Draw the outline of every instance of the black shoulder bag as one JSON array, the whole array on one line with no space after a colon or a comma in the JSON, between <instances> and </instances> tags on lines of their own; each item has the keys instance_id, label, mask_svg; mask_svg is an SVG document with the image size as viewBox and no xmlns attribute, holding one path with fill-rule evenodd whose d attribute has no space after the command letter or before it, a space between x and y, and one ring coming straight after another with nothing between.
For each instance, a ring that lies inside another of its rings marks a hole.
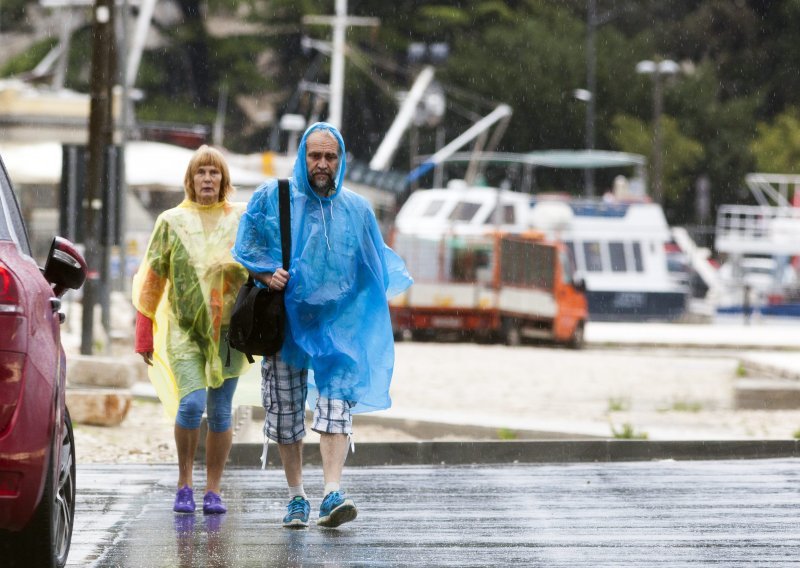
<instances>
[{"instance_id":1,"label":"black shoulder bag","mask_svg":"<svg viewBox=\"0 0 800 568\"><path fill-rule=\"evenodd\" d=\"M230 351L231 347L245 354L250 363L254 362L254 355L269 356L278 352L283 344L286 321L283 291L274 291L256 286L251 275L239 290L231 318L227 335L228 351L226 366L230 366ZM279 215L283 269L288 270L291 250L289 182L282 178L279 182Z\"/></svg>"}]
</instances>

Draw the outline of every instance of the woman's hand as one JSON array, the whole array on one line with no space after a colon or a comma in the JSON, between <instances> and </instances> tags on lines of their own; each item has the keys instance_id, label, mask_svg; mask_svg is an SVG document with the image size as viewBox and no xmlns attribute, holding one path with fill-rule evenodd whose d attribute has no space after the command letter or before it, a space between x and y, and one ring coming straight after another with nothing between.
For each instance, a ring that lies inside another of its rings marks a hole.
<instances>
[{"instance_id":1,"label":"woman's hand","mask_svg":"<svg viewBox=\"0 0 800 568\"><path fill-rule=\"evenodd\" d=\"M153 366L153 351L146 351L140 353L145 363L149 366Z\"/></svg>"}]
</instances>

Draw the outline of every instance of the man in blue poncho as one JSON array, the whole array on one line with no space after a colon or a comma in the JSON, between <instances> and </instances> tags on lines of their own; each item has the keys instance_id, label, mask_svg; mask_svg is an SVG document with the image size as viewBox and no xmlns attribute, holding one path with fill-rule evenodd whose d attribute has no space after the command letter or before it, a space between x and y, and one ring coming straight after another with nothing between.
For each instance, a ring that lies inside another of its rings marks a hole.
<instances>
[{"instance_id":1,"label":"man in blue poncho","mask_svg":"<svg viewBox=\"0 0 800 568\"><path fill-rule=\"evenodd\" d=\"M291 260L288 272L282 268L277 180L265 183L254 193L241 222L232 255L263 285L275 290L284 290L287 319L286 339L279 355L265 358L262 364L262 401L266 410L265 437L277 442L289 488L289 504L282 524L287 527L308 527L310 507L302 482L302 441L305 435L304 412L306 397L314 408L313 430L319 433L325 486L317 525L334 527L357 517L355 502L339 488L352 428L352 414L389 408L389 388L394 362L394 348L387 298L405 290L412 282L401 259L383 242L374 213L366 199L342 186L346 167L345 146L339 131L327 123L317 123L308 128L301 141L291 180Z\"/></svg>"}]
</instances>

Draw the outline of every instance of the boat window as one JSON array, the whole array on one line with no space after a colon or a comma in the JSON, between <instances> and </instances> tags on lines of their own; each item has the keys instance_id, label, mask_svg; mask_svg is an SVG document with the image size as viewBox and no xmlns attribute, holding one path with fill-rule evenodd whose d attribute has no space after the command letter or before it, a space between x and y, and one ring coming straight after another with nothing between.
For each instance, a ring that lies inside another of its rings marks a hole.
<instances>
[{"instance_id":1,"label":"boat window","mask_svg":"<svg viewBox=\"0 0 800 568\"><path fill-rule=\"evenodd\" d=\"M625 255L624 244L621 242L609 242L609 250L611 265L611 270L614 272L625 272L627 269Z\"/></svg>"},{"instance_id":2,"label":"boat window","mask_svg":"<svg viewBox=\"0 0 800 568\"><path fill-rule=\"evenodd\" d=\"M436 199L431 201L430 201L422 214L423 217L432 217L436 215L441 209L445 201L442 199Z\"/></svg>"},{"instance_id":3,"label":"boat window","mask_svg":"<svg viewBox=\"0 0 800 568\"><path fill-rule=\"evenodd\" d=\"M754 274L759 274L770 275L772 274L772 270L767 268L761 267L751 267L745 271L747 272L745 273Z\"/></svg>"},{"instance_id":4,"label":"boat window","mask_svg":"<svg viewBox=\"0 0 800 568\"><path fill-rule=\"evenodd\" d=\"M592 272L598 272L602 271L602 260L600 242L585 242L583 245L584 256L585 260L586 270Z\"/></svg>"},{"instance_id":5,"label":"boat window","mask_svg":"<svg viewBox=\"0 0 800 568\"><path fill-rule=\"evenodd\" d=\"M472 220L476 213L481 208L482 204L478 203L462 201L457 203L457 204L449 216L449 220L460 221L468 221Z\"/></svg>"},{"instance_id":6,"label":"boat window","mask_svg":"<svg viewBox=\"0 0 800 568\"><path fill-rule=\"evenodd\" d=\"M516 219L514 206L509 204L505 204L502 209L501 218L499 219L499 223L504 224L514 224ZM486 220L486 224L493 224L497 222L495 218L497 212L497 208L494 208L492 212Z\"/></svg>"},{"instance_id":7,"label":"boat window","mask_svg":"<svg viewBox=\"0 0 800 568\"><path fill-rule=\"evenodd\" d=\"M642 272L644 271L642 255L640 242L634 242L632 249L633 249L634 263L635 270L638 272Z\"/></svg>"}]
</instances>

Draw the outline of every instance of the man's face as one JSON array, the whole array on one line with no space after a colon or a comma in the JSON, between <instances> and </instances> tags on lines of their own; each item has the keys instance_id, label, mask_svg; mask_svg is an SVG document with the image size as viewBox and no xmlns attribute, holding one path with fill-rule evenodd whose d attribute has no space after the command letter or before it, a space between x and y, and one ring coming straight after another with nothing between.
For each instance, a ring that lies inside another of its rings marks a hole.
<instances>
[{"instance_id":1,"label":"man's face","mask_svg":"<svg viewBox=\"0 0 800 568\"><path fill-rule=\"evenodd\" d=\"M315 191L325 196L329 195L335 188L334 179L339 166L339 147L337 141L330 134L320 131L316 131L309 135L306 141L306 161L309 183Z\"/></svg>"}]
</instances>

